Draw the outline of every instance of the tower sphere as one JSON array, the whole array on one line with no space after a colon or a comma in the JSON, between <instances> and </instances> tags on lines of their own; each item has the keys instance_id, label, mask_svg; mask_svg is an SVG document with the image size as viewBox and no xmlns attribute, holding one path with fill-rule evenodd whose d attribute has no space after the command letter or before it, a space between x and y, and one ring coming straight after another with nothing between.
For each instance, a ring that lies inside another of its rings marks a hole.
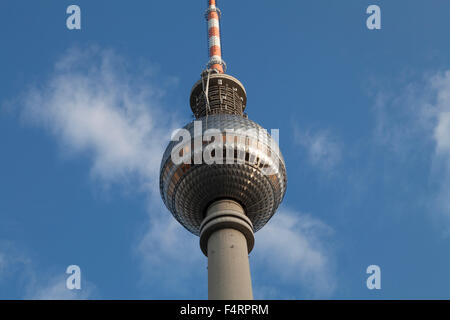
<instances>
[{"instance_id":1,"label":"tower sphere","mask_svg":"<svg viewBox=\"0 0 450 320\"><path fill-rule=\"evenodd\" d=\"M205 217L209 205L220 199L232 199L240 204L253 225L255 232L264 226L276 211L285 194L287 179L284 161L277 144L265 129L242 115L218 113L204 116L188 124L184 127L190 134L190 139L184 142L176 141L170 142L163 156L160 172L160 190L164 203L178 221L192 233L199 235L201 224ZM220 134L223 163L206 164L203 160L199 163L194 163L195 154L202 156L207 144L204 140L207 129L214 129ZM182 153L186 161L176 164L172 161L172 150L181 143ZM195 149L195 138L200 139L201 150ZM195 125L201 125L201 131L195 132Z\"/></svg>"}]
</instances>

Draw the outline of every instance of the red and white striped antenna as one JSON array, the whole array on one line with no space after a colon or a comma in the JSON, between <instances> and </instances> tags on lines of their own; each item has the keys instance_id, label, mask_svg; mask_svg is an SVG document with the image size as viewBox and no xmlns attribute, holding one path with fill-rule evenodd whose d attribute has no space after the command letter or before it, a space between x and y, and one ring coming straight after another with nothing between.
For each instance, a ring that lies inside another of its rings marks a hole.
<instances>
[{"instance_id":1,"label":"red and white striped antenna","mask_svg":"<svg viewBox=\"0 0 450 320\"><path fill-rule=\"evenodd\" d=\"M222 58L221 46L220 33L220 18L221 14L220 10L216 6L216 0L208 0L208 8L205 15L207 20L208 26L208 32L209 54L209 61L206 68L215 70L219 73L224 73L226 70L226 65Z\"/></svg>"}]
</instances>

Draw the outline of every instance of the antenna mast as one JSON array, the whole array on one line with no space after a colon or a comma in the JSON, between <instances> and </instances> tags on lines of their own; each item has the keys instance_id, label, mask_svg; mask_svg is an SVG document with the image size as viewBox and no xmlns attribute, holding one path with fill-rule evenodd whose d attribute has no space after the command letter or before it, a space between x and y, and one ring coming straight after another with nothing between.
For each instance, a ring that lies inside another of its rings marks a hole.
<instances>
[{"instance_id":1,"label":"antenna mast","mask_svg":"<svg viewBox=\"0 0 450 320\"><path fill-rule=\"evenodd\" d=\"M222 75L226 70L226 65L222 58L221 48L220 31L220 21L221 11L216 6L216 0L208 0L208 8L205 14L208 26L208 32L209 54L209 61L206 68L215 70Z\"/></svg>"}]
</instances>

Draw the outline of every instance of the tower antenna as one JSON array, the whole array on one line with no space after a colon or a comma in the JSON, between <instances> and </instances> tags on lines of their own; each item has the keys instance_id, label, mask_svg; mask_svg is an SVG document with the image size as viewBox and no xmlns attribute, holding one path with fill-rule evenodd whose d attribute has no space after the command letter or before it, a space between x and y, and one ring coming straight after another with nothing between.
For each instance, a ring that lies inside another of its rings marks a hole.
<instances>
[{"instance_id":1,"label":"tower antenna","mask_svg":"<svg viewBox=\"0 0 450 320\"><path fill-rule=\"evenodd\" d=\"M205 15L207 21L208 31L208 37L209 59L207 66L208 69L216 70L216 72L223 74L226 70L226 65L222 58L221 44L220 27L220 23L221 13L220 9L216 5L217 0L207 0L208 6Z\"/></svg>"}]
</instances>

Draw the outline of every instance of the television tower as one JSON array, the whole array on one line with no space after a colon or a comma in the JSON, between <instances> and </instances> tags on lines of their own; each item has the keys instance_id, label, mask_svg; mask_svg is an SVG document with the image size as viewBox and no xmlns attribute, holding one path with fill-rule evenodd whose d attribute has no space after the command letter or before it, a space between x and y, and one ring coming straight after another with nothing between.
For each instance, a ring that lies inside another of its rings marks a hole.
<instances>
[{"instance_id":1,"label":"television tower","mask_svg":"<svg viewBox=\"0 0 450 320\"><path fill-rule=\"evenodd\" d=\"M190 106L196 119L185 126L179 135L169 143L163 156L160 171L160 190L163 201L171 213L187 230L200 237L200 248L208 258L208 298L215 300L253 299L248 255L254 247L254 233L263 227L273 215L281 202L286 191L287 179L284 161L277 144L267 131L256 123L248 119L244 112L247 102L246 90L240 81L226 73L226 66L221 53L220 23L221 13L214 0L209 0L206 15L209 41L209 61L199 80L193 86L190 96Z\"/></svg>"}]
</instances>

